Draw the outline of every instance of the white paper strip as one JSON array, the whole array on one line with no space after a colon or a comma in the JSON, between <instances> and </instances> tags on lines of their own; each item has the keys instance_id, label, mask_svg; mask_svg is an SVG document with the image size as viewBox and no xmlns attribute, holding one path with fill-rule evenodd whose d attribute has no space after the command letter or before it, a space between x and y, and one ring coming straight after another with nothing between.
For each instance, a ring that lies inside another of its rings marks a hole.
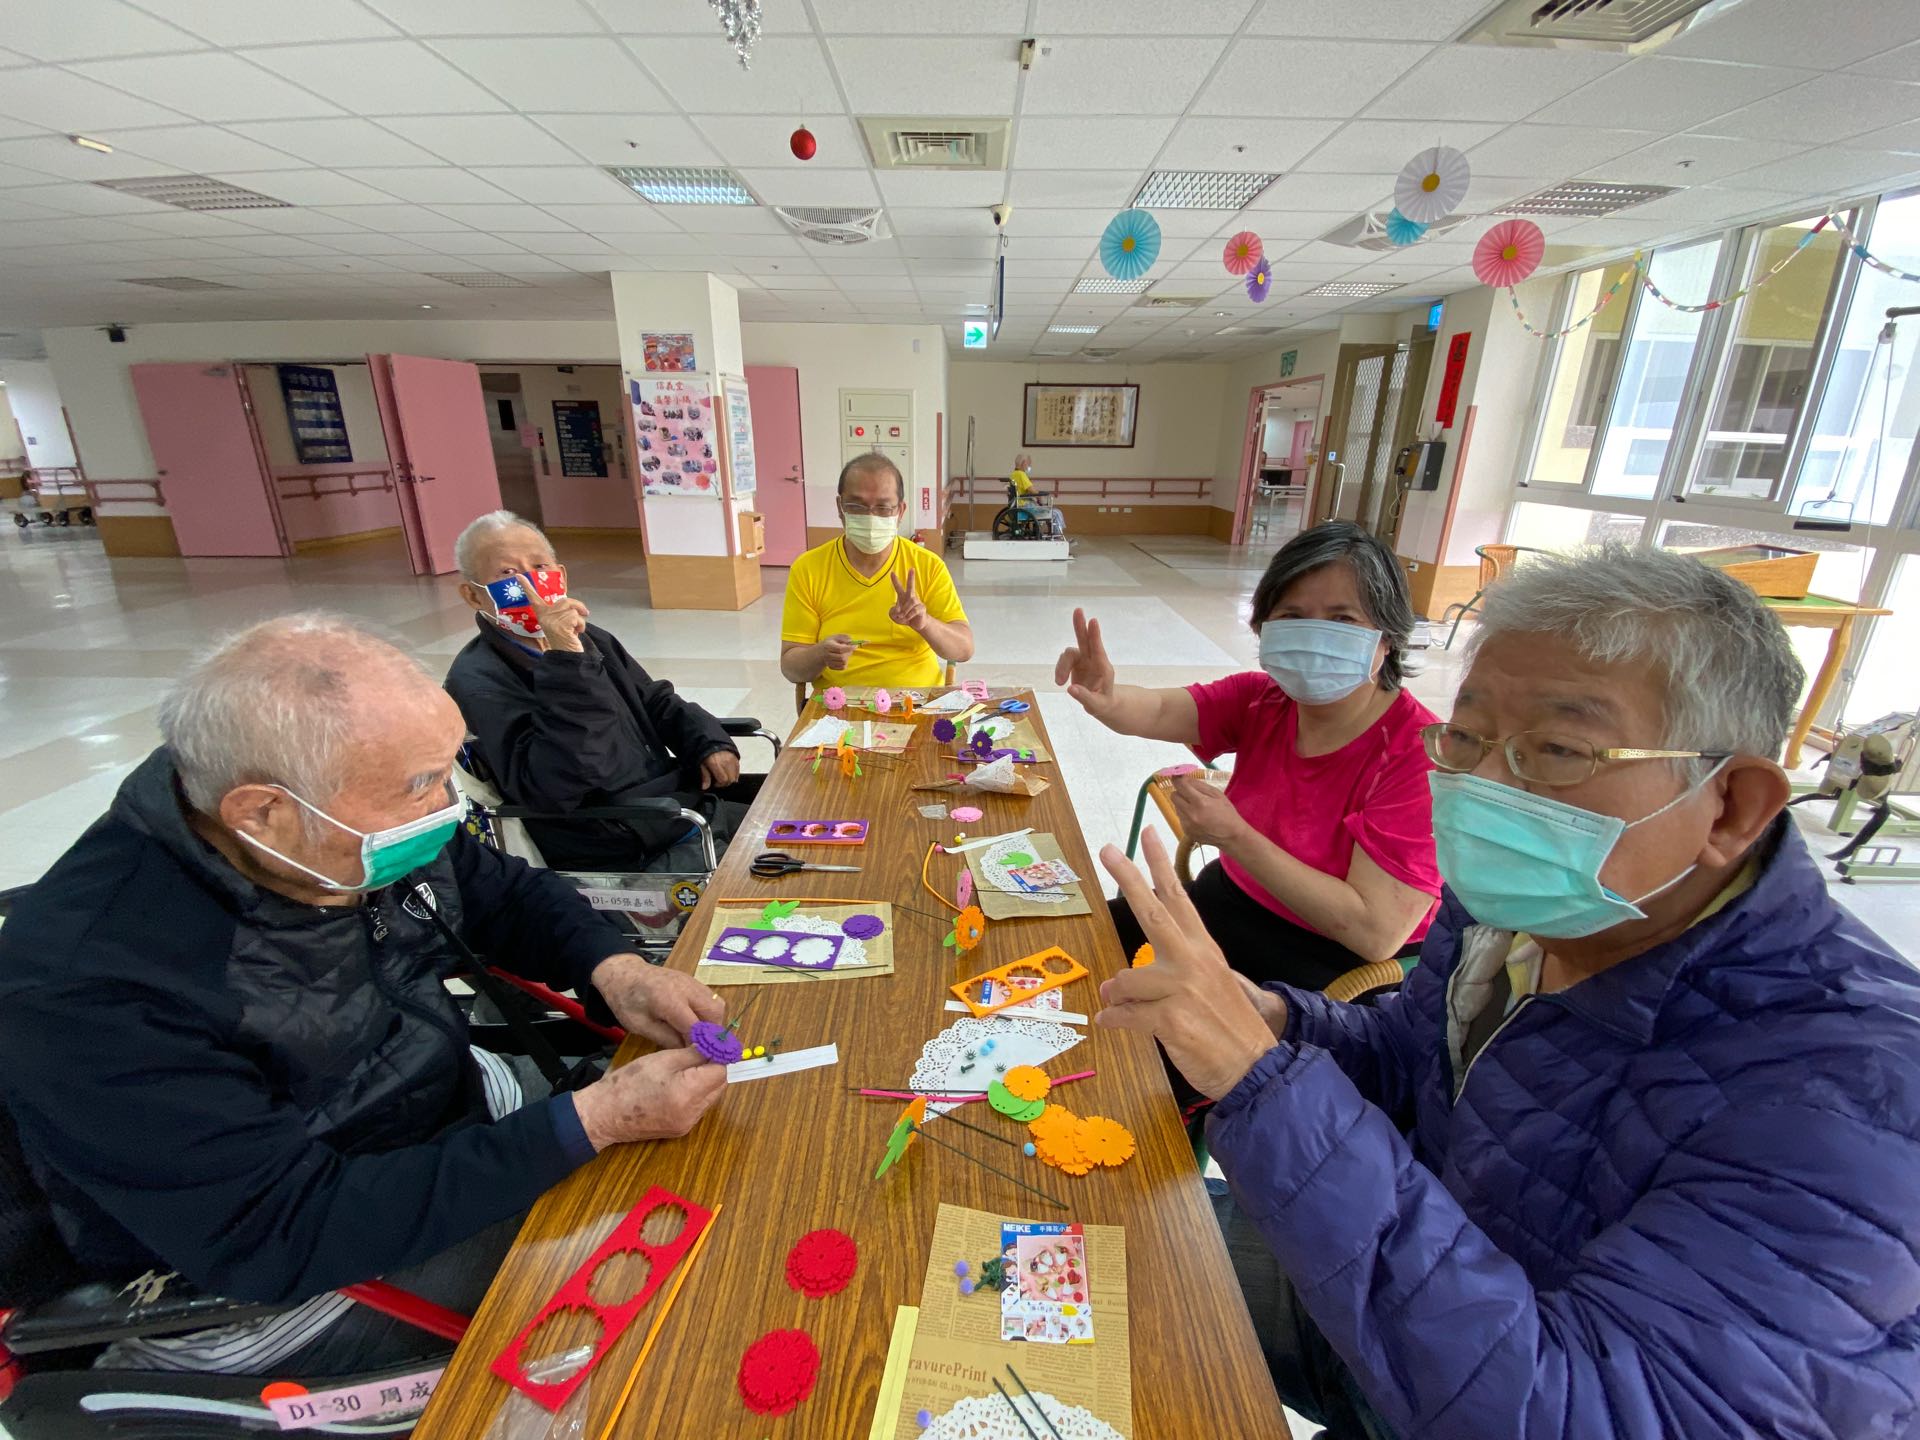
<instances>
[{"instance_id":1,"label":"white paper strip","mask_svg":"<svg viewBox=\"0 0 1920 1440\"><path fill-rule=\"evenodd\" d=\"M1061 1010L1053 1010L1031 1005L1010 1006L995 1013L1001 1015L1063 1022L1082 1025L1089 1023L1088 1015ZM969 1008L960 1000L948 1000L945 1007L949 1011L971 1015Z\"/></svg>"},{"instance_id":2,"label":"white paper strip","mask_svg":"<svg viewBox=\"0 0 1920 1440\"><path fill-rule=\"evenodd\" d=\"M811 1068L838 1064L837 1043L800 1050L781 1052L770 1058L740 1061L728 1066L728 1084L791 1073Z\"/></svg>"}]
</instances>

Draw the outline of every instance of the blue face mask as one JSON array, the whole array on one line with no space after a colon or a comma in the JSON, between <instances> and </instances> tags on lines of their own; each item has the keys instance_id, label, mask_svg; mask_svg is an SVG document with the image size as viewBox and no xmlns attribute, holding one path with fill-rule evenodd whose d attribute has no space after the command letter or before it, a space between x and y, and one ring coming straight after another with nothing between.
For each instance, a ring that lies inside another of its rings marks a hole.
<instances>
[{"instance_id":1,"label":"blue face mask","mask_svg":"<svg viewBox=\"0 0 1920 1440\"><path fill-rule=\"evenodd\" d=\"M1260 666L1290 698L1301 704L1328 704L1346 697L1372 680L1382 631L1342 622L1305 619L1277 619L1264 622L1260 628Z\"/></svg>"},{"instance_id":2,"label":"blue face mask","mask_svg":"<svg viewBox=\"0 0 1920 1440\"><path fill-rule=\"evenodd\" d=\"M1444 879L1479 923L1545 938L1581 938L1646 915L1640 904L1680 883L1696 868L1693 864L1636 900L1628 900L1605 888L1598 876L1623 832L1652 820L1686 801L1725 764L1724 759L1702 779L1650 814L1630 823L1474 775L1436 771L1429 775L1438 865Z\"/></svg>"}]
</instances>

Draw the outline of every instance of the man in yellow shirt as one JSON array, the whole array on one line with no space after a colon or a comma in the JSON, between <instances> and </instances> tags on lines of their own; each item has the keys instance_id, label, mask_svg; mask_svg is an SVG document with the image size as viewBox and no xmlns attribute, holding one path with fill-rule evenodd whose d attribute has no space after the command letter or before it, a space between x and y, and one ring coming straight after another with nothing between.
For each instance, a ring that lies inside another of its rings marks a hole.
<instances>
[{"instance_id":1,"label":"man in yellow shirt","mask_svg":"<svg viewBox=\"0 0 1920 1440\"><path fill-rule=\"evenodd\" d=\"M801 554L790 569L783 610L781 671L792 682L863 686L924 687L940 684L945 662L967 662L974 653L973 635L942 557L899 534L907 493L904 479L891 460L875 452L850 460L839 476L837 506L845 528L844 535Z\"/></svg>"}]
</instances>

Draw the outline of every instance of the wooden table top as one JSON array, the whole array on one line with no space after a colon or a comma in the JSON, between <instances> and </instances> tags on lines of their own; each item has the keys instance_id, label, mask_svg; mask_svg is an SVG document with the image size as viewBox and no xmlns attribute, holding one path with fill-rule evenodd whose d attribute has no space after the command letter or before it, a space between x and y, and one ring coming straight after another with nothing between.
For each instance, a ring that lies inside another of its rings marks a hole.
<instances>
[{"instance_id":1,"label":"wooden table top","mask_svg":"<svg viewBox=\"0 0 1920 1440\"><path fill-rule=\"evenodd\" d=\"M1831 628L1843 619L1870 616L1885 616L1894 613L1889 609L1871 606L1816 594L1809 594L1801 598L1762 597L1763 603L1777 615L1783 624Z\"/></svg>"},{"instance_id":2,"label":"wooden table top","mask_svg":"<svg viewBox=\"0 0 1920 1440\"><path fill-rule=\"evenodd\" d=\"M415 1433L424 1440L482 1436L510 1391L487 1366L653 1184L721 1213L646 1362L617 1430L620 1436L865 1437L871 1422L896 1306L917 1305L938 1203L944 1201L1015 1217L1125 1226L1136 1440L1208 1434L1285 1438L1286 1424L1154 1047L1142 1037L1097 1028L1050 1069L1098 1072L1069 1086L1076 1113L1109 1115L1133 1130L1139 1153L1122 1167L1073 1178L981 1138L977 1148L1071 1205L1062 1215L945 1149L919 1144L878 1183L872 1178L901 1105L849 1094L849 1085L904 1087L925 1041L959 1017L943 1008L952 983L1058 943L1094 973L1066 987L1066 1009L1096 1011L1095 984L1125 963L1057 765L1034 767L1054 783L1038 798L967 795L986 815L966 830L982 836L1030 826L1053 833L1095 902L1092 916L995 922L976 951L959 959L940 944L951 923L896 909L893 975L725 989L733 1013L756 993L748 1038L779 1036L785 1049L837 1042L840 1064L733 1086L687 1139L615 1147L550 1191L534 1208ZM811 775L812 752L785 751L668 963L691 971L716 898L888 900L929 912L941 909L918 883L926 845L964 827L920 817L916 806L956 796L909 792L909 785L948 774L924 721L906 757L863 759L864 778L847 782L827 763ZM824 1359L814 1395L782 1418L756 1417L743 1406L734 1380L742 1352L765 1331L788 1326L807 1330ZM861 864L861 875L804 873L764 882L748 874L770 819L867 818L873 827L864 847L809 847L824 863ZM817 1302L787 1289L784 1256L802 1233L827 1225L844 1230L859 1244L859 1271L845 1291ZM600 1440L654 1317L657 1296L604 1358L593 1379L588 1440ZM936 876L950 878L957 861L936 856ZM1037 705L1028 716L1046 739Z\"/></svg>"}]
</instances>

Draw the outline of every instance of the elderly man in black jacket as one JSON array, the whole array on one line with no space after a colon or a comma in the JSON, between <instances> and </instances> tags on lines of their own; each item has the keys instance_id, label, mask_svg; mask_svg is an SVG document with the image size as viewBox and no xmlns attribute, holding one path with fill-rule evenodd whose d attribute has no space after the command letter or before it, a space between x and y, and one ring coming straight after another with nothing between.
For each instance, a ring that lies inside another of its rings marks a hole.
<instances>
[{"instance_id":1,"label":"elderly man in black jacket","mask_svg":"<svg viewBox=\"0 0 1920 1440\"><path fill-rule=\"evenodd\" d=\"M608 1144L683 1135L725 1089L725 1072L685 1042L695 1021L723 1019L723 1002L689 975L649 965L563 879L487 848L464 831L449 774L465 725L441 687L398 650L338 619L295 615L243 630L192 669L160 706L163 746L128 777L109 809L17 904L0 934L0 1098L60 1240L84 1276L111 1281L176 1274L213 1295L293 1306L268 1320L201 1335L131 1342L116 1364L243 1373L344 1373L409 1359L438 1342L373 1316L332 1290L380 1275L456 1309L477 1305L521 1211ZM466 1021L443 981L464 959L455 935L495 966L602 1001L624 1027L662 1047L573 1092L527 1100L507 1063L469 1048Z\"/></svg>"},{"instance_id":2,"label":"elderly man in black jacket","mask_svg":"<svg viewBox=\"0 0 1920 1440\"><path fill-rule=\"evenodd\" d=\"M739 751L711 713L677 695L670 681L653 679L610 633L588 623L589 609L573 594L546 599L534 580L535 571L564 573L545 534L508 510L485 513L463 530L454 547L462 599L476 611L479 633L456 657L445 679L503 796L511 804L562 812L667 796L708 818L717 846L731 836L759 785L759 776L741 780ZM629 821L590 820L529 822L529 831L549 864L567 870L699 869L686 821L664 817ZM539 633L531 636L505 622L487 586L499 580L514 580Z\"/></svg>"}]
</instances>

